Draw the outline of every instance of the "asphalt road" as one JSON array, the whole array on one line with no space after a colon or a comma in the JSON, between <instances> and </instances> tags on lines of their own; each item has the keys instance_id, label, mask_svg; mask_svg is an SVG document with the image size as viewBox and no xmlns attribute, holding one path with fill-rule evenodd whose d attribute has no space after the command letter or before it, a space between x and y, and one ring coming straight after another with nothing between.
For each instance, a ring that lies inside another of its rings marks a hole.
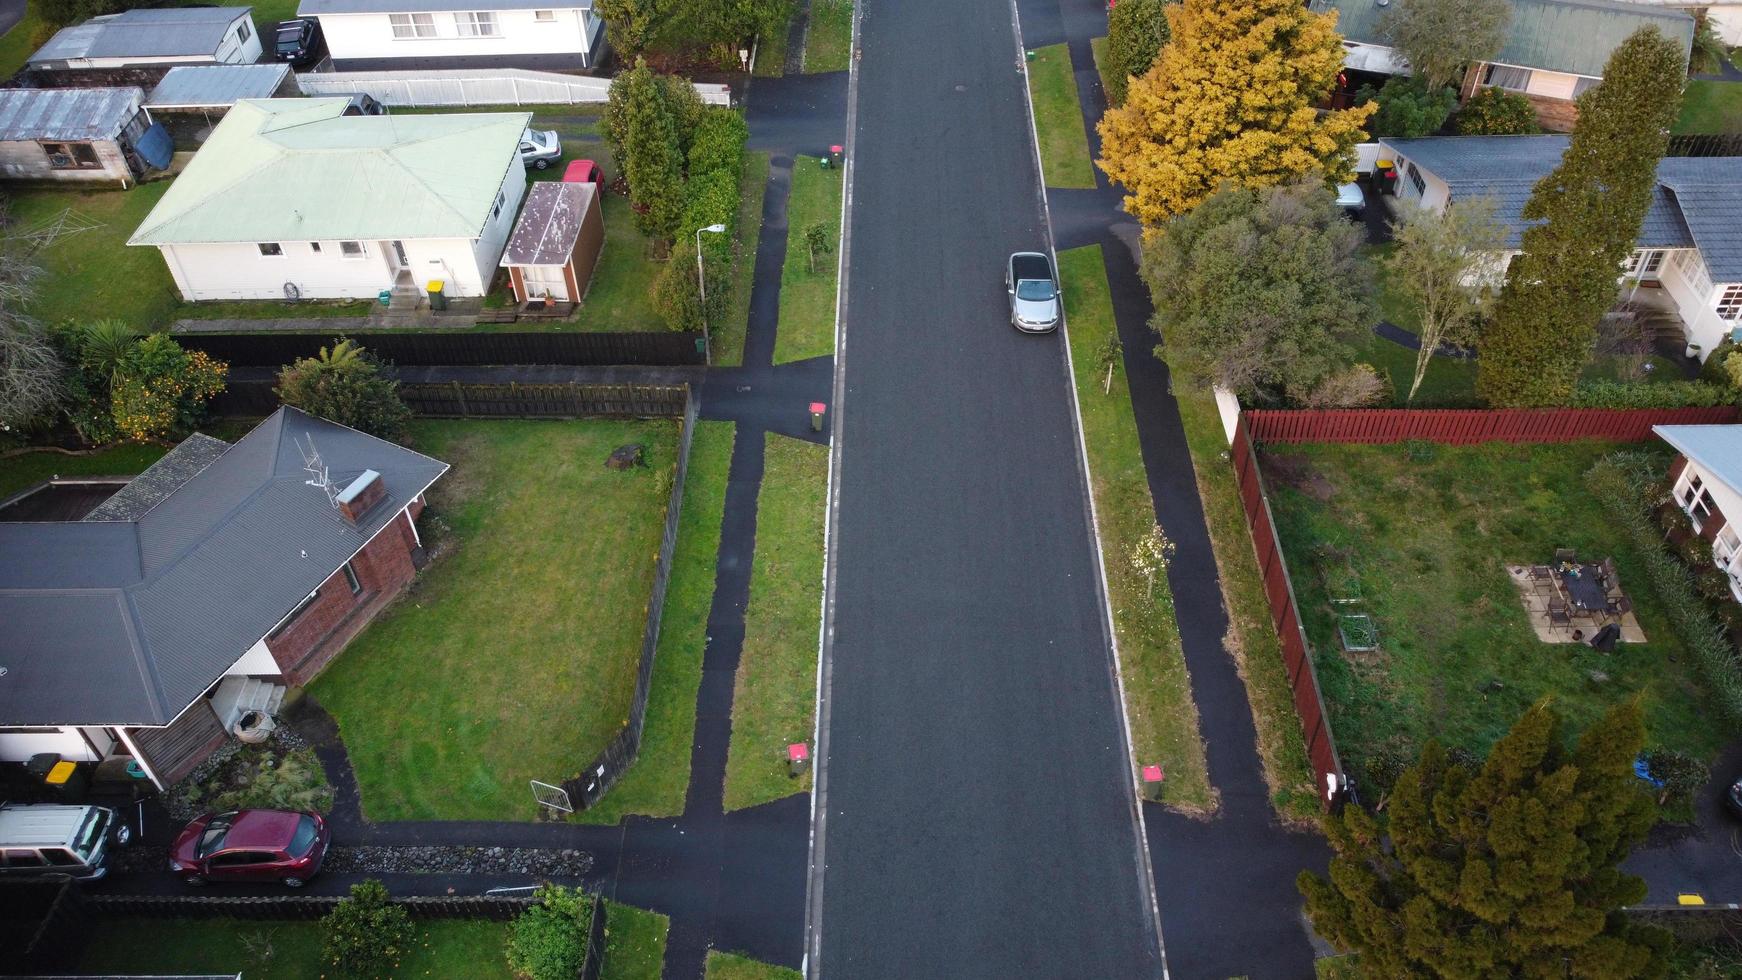
<instances>
[{"instance_id":1,"label":"asphalt road","mask_svg":"<svg viewBox=\"0 0 1742 980\"><path fill-rule=\"evenodd\" d=\"M21 20L26 10L27 0L0 0L0 35L5 34Z\"/></svg>"},{"instance_id":2,"label":"asphalt road","mask_svg":"<svg viewBox=\"0 0 1742 980\"><path fill-rule=\"evenodd\" d=\"M964 0L880 0L864 7L854 108L848 292L837 435L839 451L822 750L812 888L811 968L821 977L1155 977L1163 968L1113 674L1061 336L1018 336L1007 324L1001 276L1009 252L1047 247L1018 46L1008 5Z\"/></svg>"}]
</instances>

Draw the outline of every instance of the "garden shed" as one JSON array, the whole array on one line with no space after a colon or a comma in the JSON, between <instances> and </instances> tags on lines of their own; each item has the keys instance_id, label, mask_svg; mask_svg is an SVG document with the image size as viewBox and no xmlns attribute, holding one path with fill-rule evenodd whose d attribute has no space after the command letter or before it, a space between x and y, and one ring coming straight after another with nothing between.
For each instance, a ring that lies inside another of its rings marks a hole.
<instances>
[{"instance_id":1,"label":"garden shed","mask_svg":"<svg viewBox=\"0 0 1742 980\"><path fill-rule=\"evenodd\" d=\"M511 234L500 265L508 270L516 303L523 306L534 302L574 304L583 298L604 242L603 217L596 184L581 182L537 182L527 194L525 205Z\"/></svg>"},{"instance_id":2,"label":"garden shed","mask_svg":"<svg viewBox=\"0 0 1742 980\"><path fill-rule=\"evenodd\" d=\"M137 87L71 89L0 89L0 179L90 183L130 186L152 168L163 169L169 165L168 136L155 126L141 104L144 93Z\"/></svg>"}]
</instances>

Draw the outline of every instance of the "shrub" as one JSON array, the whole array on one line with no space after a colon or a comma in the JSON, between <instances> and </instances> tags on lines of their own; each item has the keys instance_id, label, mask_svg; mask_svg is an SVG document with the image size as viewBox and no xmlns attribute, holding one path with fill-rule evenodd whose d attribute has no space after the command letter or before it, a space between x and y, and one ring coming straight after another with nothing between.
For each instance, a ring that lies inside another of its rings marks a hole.
<instances>
[{"instance_id":1,"label":"shrub","mask_svg":"<svg viewBox=\"0 0 1742 980\"><path fill-rule=\"evenodd\" d=\"M723 107L711 107L702 114L688 152L688 173L693 180L697 175L718 171L730 171L735 179L741 168L743 151L749 136L748 125L739 113Z\"/></svg>"},{"instance_id":2,"label":"shrub","mask_svg":"<svg viewBox=\"0 0 1742 980\"><path fill-rule=\"evenodd\" d=\"M546 884L535 893L538 904L529 908L514 920L510 928L507 955L510 966L517 975L532 980L573 980L578 974L585 959L591 929L592 897L581 890Z\"/></svg>"},{"instance_id":3,"label":"shrub","mask_svg":"<svg viewBox=\"0 0 1742 980\"><path fill-rule=\"evenodd\" d=\"M1511 135L1534 134L1540 132L1534 108L1524 96L1496 88L1486 88L1480 90L1465 101L1455 120L1456 131L1461 135Z\"/></svg>"},{"instance_id":4,"label":"shrub","mask_svg":"<svg viewBox=\"0 0 1742 980\"><path fill-rule=\"evenodd\" d=\"M188 433L202 420L206 401L223 391L227 365L200 351L187 352L165 333L144 337L131 348L114 371L111 395L111 412L119 434L135 440L160 439Z\"/></svg>"},{"instance_id":5,"label":"shrub","mask_svg":"<svg viewBox=\"0 0 1742 980\"><path fill-rule=\"evenodd\" d=\"M698 283L694 237L675 246L670 260L660 273L653 286L653 305L668 327L674 331L701 331L705 327ZM706 325L720 324L726 314L732 291L730 251L704 245L703 253L705 271L710 288L707 299ZM726 236L703 236L721 238Z\"/></svg>"},{"instance_id":6,"label":"shrub","mask_svg":"<svg viewBox=\"0 0 1742 980\"><path fill-rule=\"evenodd\" d=\"M323 961L343 977L374 978L388 975L412 946L413 928L406 910L391 903L389 893L379 881L370 879L350 887L350 897L342 901L321 921L322 933Z\"/></svg>"},{"instance_id":7,"label":"shrub","mask_svg":"<svg viewBox=\"0 0 1742 980\"><path fill-rule=\"evenodd\" d=\"M1300 401L1300 407L1314 409L1370 407L1389 401L1393 393L1389 379L1379 374L1372 366L1364 363L1357 363L1330 374Z\"/></svg>"},{"instance_id":8,"label":"shrub","mask_svg":"<svg viewBox=\"0 0 1742 980\"><path fill-rule=\"evenodd\" d=\"M1651 383L1589 380L1577 383L1571 407L1617 409L1707 407L1728 404L1735 399L1734 389L1704 381L1676 381Z\"/></svg>"},{"instance_id":9,"label":"shrub","mask_svg":"<svg viewBox=\"0 0 1742 980\"><path fill-rule=\"evenodd\" d=\"M1733 341L1726 337L1712 350L1703 363L1699 375L1699 380L1729 387L1732 383L1726 362L1730 354L1742 350Z\"/></svg>"},{"instance_id":10,"label":"shrub","mask_svg":"<svg viewBox=\"0 0 1742 980\"><path fill-rule=\"evenodd\" d=\"M1164 9L1167 0L1125 0L1108 11L1108 34L1104 65L1106 94L1110 106L1120 106L1124 104L1130 78L1144 75L1149 70L1161 48L1169 40L1170 32Z\"/></svg>"},{"instance_id":11,"label":"shrub","mask_svg":"<svg viewBox=\"0 0 1742 980\"><path fill-rule=\"evenodd\" d=\"M281 370L276 391L284 403L309 413L388 440L403 441L407 434L411 413L399 396L397 382L382 373L382 365L353 340L342 339L330 348L322 346L317 357L299 359Z\"/></svg>"},{"instance_id":12,"label":"shrub","mask_svg":"<svg viewBox=\"0 0 1742 980\"><path fill-rule=\"evenodd\" d=\"M1710 769L1702 760L1683 752L1662 748L1650 750L1644 754L1647 770L1652 778L1662 783L1658 798L1659 805L1689 801L1704 786L1710 776Z\"/></svg>"},{"instance_id":13,"label":"shrub","mask_svg":"<svg viewBox=\"0 0 1742 980\"><path fill-rule=\"evenodd\" d=\"M705 235L703 248L711 250L722 242L728 242L739 204L738 175L736 171L715 170L691 177L686 183L684 208L680 224L682 236L688 238L693 248L696 229L717 223L726 224L728 231L711 242Z\"/></svg>"},{"instance_id":14,"label":"shrub","mask_svg":"<svg viewBox=\"0 0 1742 980\"><path fill-rule=\"evenodd\" d=\"M1360 89L1360 102L1376 99L1380 108L1368 122L1367 131L1375 137L1391 137L1412 138L1432 135L1440 129L1456 105L1456 91L1450 87L1431 91L1421 79L1413 76L1393 76L1376 93L1369 85Z\"/></svg>"}]
</instances>

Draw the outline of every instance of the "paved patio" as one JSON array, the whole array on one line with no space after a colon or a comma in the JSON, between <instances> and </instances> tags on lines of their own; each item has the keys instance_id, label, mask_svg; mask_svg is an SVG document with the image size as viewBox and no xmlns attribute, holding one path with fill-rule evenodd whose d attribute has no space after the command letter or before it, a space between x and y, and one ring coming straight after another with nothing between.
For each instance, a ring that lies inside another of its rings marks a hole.
<instances>
[{"instance_id":1,"label":"paved patio","mask_svg":"<svg viewBox=\"0 0 1742 980\"><path fill-rule=\"evenodd\" d=\"M1549 625L1547 610L1549 600L1555 596L1566 597L1560 591L1552 594L1537 591L1531 577L1529 565L1506 565L1507 571L1539 639L1545 643L1569 644L1586 642L1594 632L1611 622L1618 622L1621 628L1620 641L1624 643L1644 643L1648 640L1633 612L1626 612L1618 618L1601 612L1591 613L1572 607L1572 625ZM1618 587L1608 593L1613 596L1624 596Z\"/></svg>"}]
</instances>

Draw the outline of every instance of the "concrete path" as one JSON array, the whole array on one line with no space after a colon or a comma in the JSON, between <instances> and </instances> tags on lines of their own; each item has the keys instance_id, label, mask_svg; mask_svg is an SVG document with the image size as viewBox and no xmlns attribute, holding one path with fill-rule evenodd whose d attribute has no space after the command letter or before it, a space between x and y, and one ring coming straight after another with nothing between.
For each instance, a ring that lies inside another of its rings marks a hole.
<instances>
[{"instance_id":1,"label":"concrete path","mask_svg":"<svg viewBox=\"0 0 1742 980\"><path fill-rule=\"evenodd\" d=\"M1008 324L1000 272L1009 252L1048 244L1012 7L1006 4L889 0L861 10L859 63L850 115L849 222L836 464L809 939L812 974L824 977L1156 977L1164 970L1116 687L1062 335L1020 336Z\"/></svg>"}]
</instances>

